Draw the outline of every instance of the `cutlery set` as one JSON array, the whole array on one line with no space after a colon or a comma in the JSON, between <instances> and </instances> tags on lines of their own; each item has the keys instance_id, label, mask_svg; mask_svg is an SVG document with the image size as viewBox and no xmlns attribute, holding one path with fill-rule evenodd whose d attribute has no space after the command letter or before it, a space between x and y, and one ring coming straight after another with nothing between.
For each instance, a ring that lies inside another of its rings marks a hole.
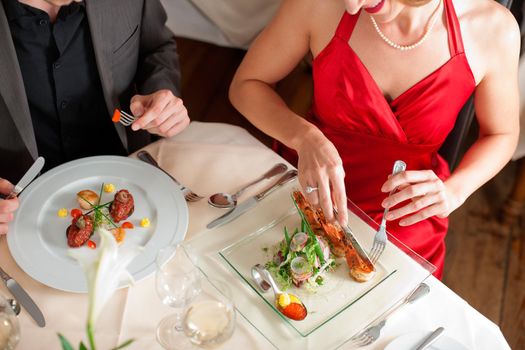
<instances>
[{"instance_id":1,"label":"cutlery set","mask_svg":"<svg viewBox=\"0 0 525 350\"><path fill-rule=\"evenodd\" d=\"M21 304L24 308L35 321L39 327L45 327L45 319L41 311L32 299L20 285L0 267L0 279L2 279L7 288L14 297L16 299L10 299L9 301L14 312L18 315L20 311L20 306ZM10 194L4 197L6 199L11 199L16 197L35 179L42 169L45 163L44 157L38 157L33 164L14 187Z\"/></svg>"},{"instance_id":2,"label":"cutlery set","mask_svg":"<svg viewBox=\"0 0 525 350\"><path fill-rule=\"evenodd\" d=\"M39 327L45 327L45 320L43 315L41 311L32 299L22 287L10 276L0 267L0 277L17 302L23 306L24 308L35 321ZM13 308L16 313L16 306ZM11 305L17 305L12 303L11 301Z\"/></svg>"},{"instance_id":3,"label":"cutlery set","mask_svg":"<svg viewBox=\"0 0 525 350\"><path fill-rule=\"evenodd\" d=\"M235 207L223 215L210 222L207 226L208 229L223 225L235 219L253 207L268 195L274 191L278 188L291 181L297 177L297 170L289 170L283 175L273 184L269 187L263 191L248 199Z\"/></svg>"},{"instance_id":4,"label":"cutlery set","mask_svg":"<svg viewBox=\"0 0 525 350\"><path fill-rule=\"evenodd\" d=\"M424 283L422 283L399 303L393 306L383 314L373 321L370 326L354 336L350 339L353 345L360 347L370 345L379 339L382 329L385 325L389 317L404 306L408 304L411 304L428 294L430 290L429 286Z\"/></svg>"}]
</instances>

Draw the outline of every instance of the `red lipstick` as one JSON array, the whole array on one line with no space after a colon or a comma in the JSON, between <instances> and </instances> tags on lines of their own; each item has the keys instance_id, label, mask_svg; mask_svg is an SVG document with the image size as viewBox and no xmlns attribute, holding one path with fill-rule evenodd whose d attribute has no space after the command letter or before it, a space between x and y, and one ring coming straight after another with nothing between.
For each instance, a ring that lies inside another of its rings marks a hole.
<instances>
[{"instance_id":1,"label":"red lipstick","mask_svg":"<svg viewBox=\"0 0 525 350\"><path fill-rule=\"evenodd\" d=\"M385 2L385 0L381 0L378 4L372 7L368 8L364 8L365 11L369 13L376 13L381 10Z\"/></svg>"}]
</instances>

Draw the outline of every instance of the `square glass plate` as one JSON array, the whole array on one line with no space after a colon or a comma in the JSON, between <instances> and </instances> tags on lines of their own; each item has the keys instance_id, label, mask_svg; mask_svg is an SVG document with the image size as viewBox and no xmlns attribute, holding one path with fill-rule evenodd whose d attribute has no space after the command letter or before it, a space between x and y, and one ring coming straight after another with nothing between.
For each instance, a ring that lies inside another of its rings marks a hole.
<instances>
[{"instance_id":1,"label":"square glass plate","mask_svg":"<svg viewBox=\"0 0 525 350\"><path fill-rule=\"evenodd\" d=\"M251 280L250 268L256 263L265 263L269 257L263 249L282 240L284 225L292 230L300 225L300 217L290 197L296 182L292 182L270 195L251 210L232 222L214 230L205 230L185 242L186 249L197 258L195 263L206 276L227 281L231 287L236 307L239 313L277 349L333 349L339 347L368 324L404 298L433 271L434 267L390 235L386 249L380 259L377 274L372 280L362 284L354 281L348 276L348 269L344 261L333 274L333 280L315 294L308 294L296 291L308 307L309 314L304 321L294 321L284 318L274 307L272 292L260 293ZM366 251L370 250L378 225L356 207L353 203L349 202L349 223L356 237Z\"/></svg>"},{"instance_id":2,"label":"square glass plate","mask_svg":"<svg viewBox=\"0 0 525 350\"><path fill-rule=\"evenodd\" d=\"M395 263L388 261L382 261L376 265L376 272L372 279L363 283L356 282L349 275L349 271L344 258L340 258L336 260L338 266L335 271L326 273L325 283L314 292L303 287L299 288L293 286L286 291L299 297L309 311L307 317L301 321L295 321L285 317L276 309L274 301L274 293L270 290L262 294L251 277L251 267L257 264L263 265L272 258L272 247L283 239L284 226L291 232L301 226L301 219L297 211L292 211L281 219L243 238L238 242L220 251L219 254L238 276L250 286L254 292L286 322L303 337L307 336L326 323L335 316L350 307L361 298L388 278L397 272Z\"/></svg>"}]
</instances>

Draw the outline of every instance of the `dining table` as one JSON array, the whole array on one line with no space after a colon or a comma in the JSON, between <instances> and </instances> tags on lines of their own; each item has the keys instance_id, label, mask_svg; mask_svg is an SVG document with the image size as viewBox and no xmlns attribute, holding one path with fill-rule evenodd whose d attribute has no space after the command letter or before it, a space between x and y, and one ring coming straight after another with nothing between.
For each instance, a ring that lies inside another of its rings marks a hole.
<instances>
[{"instance_id":1,"label":"dining table","mask_svg":"<svg viewBox=\"0 0 525 350\"><path fill-rule=\"evenodd\" d=\"M207 229L206 225L213 219L222 214L225 210L212 207L207 203L207 197L218 192L234 192L242 185L258 177L275 164L281 162L292 166L242 128L228 124L192 122L184 131L173 137L159 140L144 148L157 160L160 166L204 199L188 203L189 223L185 238L189 242L200 237L214 237L228 231L232 232L254 222L262 225L267 218L261 208L256 208L223 227ZM416 303L408 305L389 319L378 340L362 349L383 349L396 338L412 332L433 330L440 326L445 328L447 336L454 339L468 349L510 349L506 339L497 325L480 313L435 277L429 275L425 282L430 288L430 293ZM5 235L0 238L0 266L10 274L31 296L43 312L47 325L43 328L38 327L31 317L23 309L18 318L21 330L21 338L17 349L61 349L58 333L62 334L76 345L82 340L86 340L85 330L88 305L88 295L83 293L72 293L51 288L33 279L22 270L11 256ZM150 275L128 287L117 290L104 308L96 323L95 337L99 349L110 349L129 339L135 339L128 349L162 349L155 337L157 325L163 317L173 312L171 308L162 304L156 293L154 275ZM274 349L276 344L248 320L242 313L237 313L235 332L230 339L218 348L222 349ZM244 199L261 191L269 183L263 183L249 188L243 195ZM344 341L334 347L351 350L355 345L350 341ZM0 292L7 298L12 297L6 287L1 283ZM273 196L279 196L280 189L262 201L271 201ZM354 334L346 334L347 340ZM237 279L232 273L229 278ZM309 337L316 337L315 331ZM16 231L7 235L17 235Z\"/></svg>"}]
</instances>

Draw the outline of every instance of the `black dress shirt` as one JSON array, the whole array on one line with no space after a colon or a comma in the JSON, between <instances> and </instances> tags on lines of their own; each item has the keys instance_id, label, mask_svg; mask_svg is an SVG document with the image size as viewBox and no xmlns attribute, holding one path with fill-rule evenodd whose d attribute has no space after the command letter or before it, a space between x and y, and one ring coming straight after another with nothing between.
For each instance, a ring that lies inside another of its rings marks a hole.
<instances>
[{"instance_id":1,"label":"black dress shirt","mask_svg":"<svg viewBox=\"0 0 525 350\"><path fill-rule=\"evenodd\" d=\"M75 3L61 7L55 23L51 23L47 13L14 0L3 0L24 82L39 154L46 158L46 170L70 160L96 155L125 155L126 153L108 114L97 69L86 12L83 3Z\"/></svg>"}]
</instances>

